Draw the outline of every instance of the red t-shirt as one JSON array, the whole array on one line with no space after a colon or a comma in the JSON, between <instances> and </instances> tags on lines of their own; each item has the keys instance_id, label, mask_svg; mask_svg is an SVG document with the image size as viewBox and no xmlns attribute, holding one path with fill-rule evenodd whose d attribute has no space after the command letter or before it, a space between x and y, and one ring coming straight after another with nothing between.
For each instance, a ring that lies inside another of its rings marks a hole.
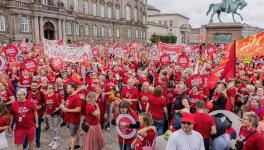
<instances>
[{"instance_id":1,"label":"red t-shirt","mask_svg":"<svg viewBox=\"0 0 264 150\"><path fill-rule=\"evenodd\" d=\"M195 94L193 92L189 92L190 104L191 107L194 108L195 108L195 106L196 102L201 101L203 101L203 95L201 93Z\"/></svg>"},{"instance_id":2,"label":"red t-shirt","mask_svg":"<svg viewBox=\"0 0 264 150\"><path fill-rule=\"evenodd\" d=\"M61 103L61 97L60 99L59 94L55 93L51 96L45 95L45 99L46 111L47 114L52 114L55 110L55 109L59 107Z\"/></svg>"},{"instance_id":3,"label":"red t-shirt","mask_svg":"<svg viewBox=\"0 0 264 150\"><path fill-rule=\"evenodd\" d=\"M39 106L43 106L44 102L45 99L42 100L40 92L38 90L34 95L32 92L32 91L28 93L28 100L30 100L37 106L38 105ZM41 110L37 110L38 116L43 116L44 112L43 113L43 109L39 109Z\"/></svg>"},{"instance_id":4,"label":"red t-shirt","mask_svg":"<svg viewBox=\"0 0 264 150\"><path fill-rule=\"evenodd\" d=\"M151 96L149 100L149 111L151 114L153 119L156 120L162 120L166 119L164 117L164 112L163 108L166 107L166 101L164 97L163 96L159 97Z\"/></svg>"},{"instance_id":5,"label":"red t-shirt","mask_svg":"<svg viewBox=\"0 0 264 150\"><path fill-rule=\"evenodd\" d=\"M5 116L0 115L0 127L9 126L10 124L10 118L7 116L3 117ZM0 130L0 134L1 133L5 130Z\"/></svg>"},{"instance_id":6,"label":"red t-shirt","mask_svg":"<svg viewBox=\"0 0 264 150\"><path fill-rule=\"evenodd\" d=\"M136 150L143 150L142 147L147 146L152 146L156 136L156 134L154 130L148 130L146 134L146 136L140 136L142 138L138 138L139 136L138 134L138 136L136 140L137 144L136 145ZM143 138L143 141L140 139Z\"/></svg>"},{"instance_id":7,"label":"red t-shirt","mask_svg":"<svg viewBox=\"0 0 264 150\"><path fill-rule=\"evenodd\" d=\"M31 128L35 127L34 117L34 113L36 110L35 104L31 101L30 100L26 100L23 102L15 101L11 106L11 114L13 114L16 122L16 128Z\"/></svg>"},{"instance_id":8,"label":"red t-shirt","mask_svg":"<svg viewBox=\"0 0 264 150\"><path fill-rule=\"evenodd\" d=\"M264 150L264 146L263 148L264 143L264 139L259 132L257 132L255 133L248 138L244 143L243 149L241 150ZM239 134L239 136L238 140L241 141L247 137L248 135L254 131L253 129L249 131L248 131L246 127L242 126L241 126Z\"/></svg>"},{"instance_id":9,"label":"red t-shirt","mask_svg":"<svg viewBox=\"0 0 264 150\"><path fill-rule=\"evenodd\" d=\"M195 130L201 134L205 139L210 138L211 127L214 126L215 126L215 122L213 118L209 115L204 113L195 113L194 115L194 119L195 123L194 130Z\"/></svg>"},{"instance_id":10,"label":"red t-shirt","mask_svg":"<svg viewBox=\"0 0 264 150\"><path fill-rule=\"evenodd\" d=\"M87 102L86 109L86 123L89 125L97 125L99 122L99 118L93 115L92 112L93 114L96 110L96 106L94 104L88 103Z\"/></svg>"},{"instance_id":11,"label":"red t-shirt","mask_svg":"<svg viewBox=\"0 0 264 150\"><path fill-rule=\"evenodd\" d=\"M82 108L81 107L81 100L79 96L80 95L75 94L73 95L69 95L67 100L65 104L65 107L68 109L74 109L78 107ZM68 123L76 124L80 124L80 120L81 112L75 113L71 113L67 112L69 113L65 113L65 121Z\"/></svg>"},{"instance_id":12,"label":"red t-shirt","mask_svg":"<svg viewBox=\"0 0 264 150\"><path fill-rule=\"evenodd\" d=\"M31 77L30 76L26 78L22 76L20 80L20 84L23 85L30 85L32 81Z\"/></svg>"},{"instance_id":13,"label":"red t-shirt","mask_svg":"<svg viewBox=\"0 0 264 150\"><path fill-rule=\"evenodd\" d=\"M132 87L132 89L130 89L127 87L125 87L122 91L120 97L121 99L125 98L126 99L138 99L139 97L138 91L136 87ZM130 104L132 110L136 112L137 110L137 102L133 102L131 106Z\"/></svg>"},{"instance_id":14,"label":"red t-shirt","mask_svg":"<svg viewBox=\"0 0 264 150\"><path fill-rule=\"evenodd\" d=\"M140 94L140 103L142 107L142 110L145 111L146 110L146 106L149 99L153 94L150 92L146 92L142 91Z\"/></svg>"},{"instance_id":15,"label":"red t-shirt","mask_svg":"<svg viewBox=\"0 0 264 150\"><path fill-rule=\"evenodd\" d=\"M12 92L9 90L7 91L3 92L5 93L0 93L0 97L1 99L4 103L8 103L10 101L10 97L14 96Z\"/></svg>"}]
</instances>

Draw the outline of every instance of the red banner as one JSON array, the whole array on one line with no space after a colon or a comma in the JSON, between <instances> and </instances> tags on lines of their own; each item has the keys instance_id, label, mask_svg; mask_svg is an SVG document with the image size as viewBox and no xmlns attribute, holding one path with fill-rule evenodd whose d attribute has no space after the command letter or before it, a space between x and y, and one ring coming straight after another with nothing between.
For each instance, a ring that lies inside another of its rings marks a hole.
<instances>
[{"instance_id":1,"label":"red banner","mask_svg":"<svg viewBox=\"0 0 264 150\"><path fill-rule=\"evenodd\" d=\"M181 45L174 45L162 43L159 43L158 48L163 54L176 55L180 54L180 53L183 48L183 46Z\"/></svg>"}]
</instances>

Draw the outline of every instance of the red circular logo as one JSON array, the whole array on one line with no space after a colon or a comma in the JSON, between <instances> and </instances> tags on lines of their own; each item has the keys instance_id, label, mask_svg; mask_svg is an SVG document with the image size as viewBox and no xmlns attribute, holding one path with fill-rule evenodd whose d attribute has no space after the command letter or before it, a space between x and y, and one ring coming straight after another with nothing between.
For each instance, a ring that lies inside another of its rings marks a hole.
<instances>
[{"instance_id":1,"label":"red circular logo","mask_svg":"<svg viewBox=\"0 0 264 150\"><path fill-rule=\"evenodd\" d=\"M200 86L198 87L203 88L205 83L205 79L204 76L203 76L199 74L194 74L196 75L193 75L186 80L188 81L186 81L188 86L191 87L196 86Z\"/></svg>"},{"instance_id":2,"label":"red circular logo","mask_svg":"<svg viewBox=\"0 0 264 150\"><path fill-rule=\"evenodd\" d=\"M11 57L16 57L18 53L18 48L17 47L12 45L7 45L9 46L5 46L3 49L4 52L6 56Z\"/></svg>"},{"instance_id":3,"label":"red circular logo","mask_svg":"<svg viewBox=\"0 0 264 150\"><path fill-rule=\"evenodd\" d=\"M61 70L63 67L63 60L60 58L53 58L51 63L51 67L56 70Z\"/></svg>"},{"instance_id":4,"label":"red circular logo","mask_svg":"<svg viewBox=\"0 0 264 150\"><path fill-rule=\"evenodd\" d=\"M178 64L182 67L184 68L188 66L189 62L189 59L187 55L183 54L181 54L178 58Z\"/></svg>"},{"instance_id":5,"label":"red circular logo","mask_svg":"<svg viewBox=\"0 0 264 150\"><path fill-rule=\"evenodd\" d=\"M22 65L22 68L29 71L33 72L37 71L37 67L38 69L36 61L32 59L28 59L24 61Z\"/></svg>"},{"instance_id":6,"label":"red circular logo","mask_svg":"<svg viewBox=\"0 0 264 150\"><path fill-rule=\"evenodd\" d=\"M127 114L121 114L117 117L116 121L117 125L116 128L116 132L117 130L118 135L125 139L129 139L135 136L137 131L135 130L137 129L133 129L126 125L133 124L137 123L136 122L135 120L131 115Z\"/></svg>"},{"instance_id":7,"label":"red circular logo","mask_svg":"<svg viewBox=\"0 0 264 150\"><path fill-rule=\"evenodd\" d=\"M170 55L166 54L164 54L160 57L160 61L162 65L162 66L166 66L170 64L171 60Z\"/></svg>"}]
</instances>

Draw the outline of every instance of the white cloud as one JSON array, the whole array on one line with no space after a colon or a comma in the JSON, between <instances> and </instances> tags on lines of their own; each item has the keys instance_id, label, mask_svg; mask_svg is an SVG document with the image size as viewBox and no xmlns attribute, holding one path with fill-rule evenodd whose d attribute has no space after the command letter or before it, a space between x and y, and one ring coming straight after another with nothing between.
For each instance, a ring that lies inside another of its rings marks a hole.
<instances>
[{"instance_id":1,"label":"white cloud","mask_svg":"<svg viewBox=\"0 0 264 150\"><path fill-rule=\"evenodd\" d=\"M221 2L221 0L148 0L148 3L153 5L158 9L165 13L179 13L186 16L190 18L190 22L191 26L196 27L198 27L209 22L210 17L205 15L208 9L209 5L208 4ZM241 13L244 19L243 23L245 23L256 26L264 28L264 0L247 0L245 1L249 4L241 11ZM226 22L231 22L232 18L231 15L223 14L222 13L221 18ZM237 15L235 20L240 21L240 19ZM213 20L218 21L216 15L214 19Z\"/></svg>"}]
</instances>

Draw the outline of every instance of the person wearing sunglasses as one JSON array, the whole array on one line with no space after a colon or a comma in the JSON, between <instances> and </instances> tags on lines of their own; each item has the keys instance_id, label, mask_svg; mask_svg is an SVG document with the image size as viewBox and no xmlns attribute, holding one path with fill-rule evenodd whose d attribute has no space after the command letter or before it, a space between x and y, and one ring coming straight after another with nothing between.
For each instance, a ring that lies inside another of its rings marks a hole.
<instances>
[{"instance_id":1,"label":"person wearing sunglasses","mask_svg":"<svg viewBox=\"0 0 264 150\"><path fill-rule=\"evenodd\" d=\"M205 150L203 139L202 135L200 133L193 130L195 122L194 121L194 115L190 113L184 112L183 114L182 112L181 129L173 133L172 134L169 138L166 146L166 150Z\"/></svg>"}]
</instances>

